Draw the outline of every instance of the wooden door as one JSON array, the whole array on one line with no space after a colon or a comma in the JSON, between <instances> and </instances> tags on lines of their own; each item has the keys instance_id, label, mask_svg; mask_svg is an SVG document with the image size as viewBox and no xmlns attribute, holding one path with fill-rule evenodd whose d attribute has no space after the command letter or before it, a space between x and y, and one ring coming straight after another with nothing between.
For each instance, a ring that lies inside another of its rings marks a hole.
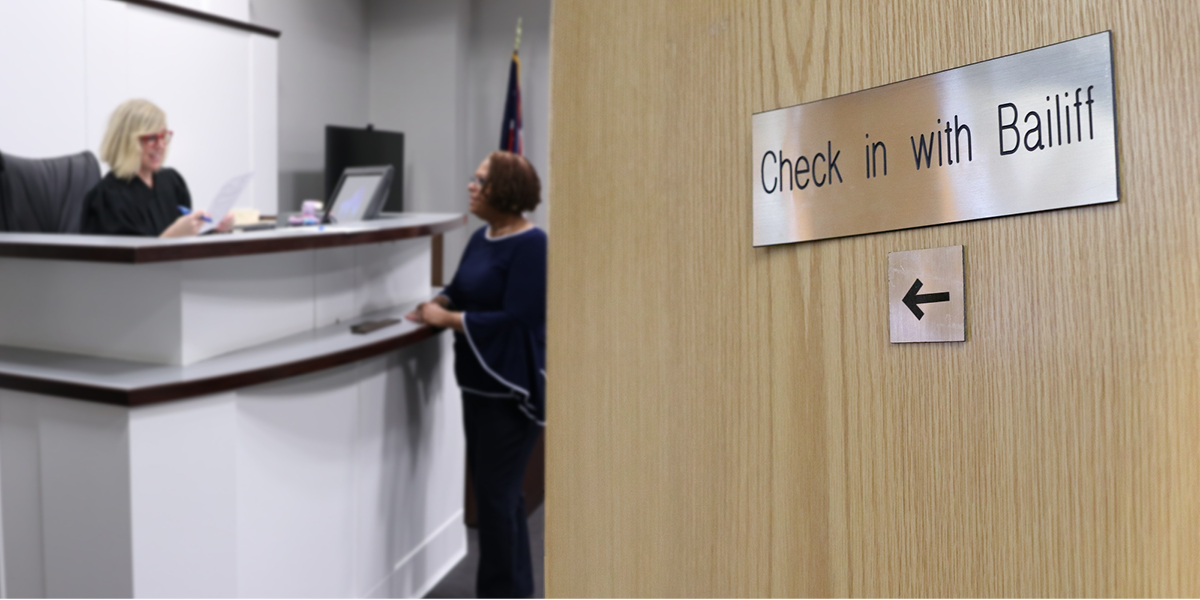
<instances>
[{"instance_id":1,"label":"wooden door","mask_svg":"<svg viewBox=\"0 0 1200 600\"><path fill-rule=\"evenodd\" d=\"M1029 1L936 3L923 1L563 0L555 3L552 32L547 510L547 592L555 596L1200 596L1200 3L1182 0L1134 2ZM1113 30L1121 201L1115 204L760 249L751 247L751 113L851 92L1103 31ZM894 345L888 343L886 253L960 244L966 246L967 343Z\"/></svg>"}]
</instances>

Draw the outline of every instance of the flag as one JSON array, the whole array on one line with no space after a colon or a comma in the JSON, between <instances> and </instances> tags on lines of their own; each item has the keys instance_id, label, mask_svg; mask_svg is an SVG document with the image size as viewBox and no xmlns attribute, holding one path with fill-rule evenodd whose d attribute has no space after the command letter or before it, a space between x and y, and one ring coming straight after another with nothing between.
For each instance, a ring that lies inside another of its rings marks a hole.
<instances>
[{"instance_id":1,"label":"flag","mask_svg":"<svg viewBox=\"0 0 1200 600\"><path fill-rule=\"evenodd\" d=\"M518 53L514 49L512 56L507 95L500 142L500 150L512 152L519 155L523 155L523 143L521 97L519 84L520 64Z\"/></svg>"}]
</instances>

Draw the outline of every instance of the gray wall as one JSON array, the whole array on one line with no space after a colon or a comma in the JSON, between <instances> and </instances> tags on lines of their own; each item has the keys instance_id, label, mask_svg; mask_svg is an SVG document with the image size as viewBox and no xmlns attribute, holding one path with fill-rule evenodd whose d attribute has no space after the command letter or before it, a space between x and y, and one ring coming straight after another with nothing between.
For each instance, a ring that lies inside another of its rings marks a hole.
<instances>
[{"instance_id":1,"label":"gray wall","mask_svg":"<svg viewBox=\"0 0 1200 600\"><path fill-rule=\"evenodd\" d=\"M465 212L466 203L461 201L469 173L463 173L465 129L463 125L466 93L467 40L469 5L467 0L404 1L387 0L369 0L368 5L370 28L370 118L377 126L405 132L406 157L405 190L406 210L432 212ZM455 266L468 234L462 228L446 235L447 261Z\"/></svg>"},{"instance_id":2,"label":"gray wall","mask_svg":"<svg viewBox=\"0 0 1200 600\"><path fill-rule=\"evenodd\" d=\"M368 0L370 28L370 117L378 125L406 132L406 201L411 210L466 211L466 182L480 161L498 147L517 17L523 17L521 56L525 153L547 186L548 157L550 0ZM472 217L469 226L446 235L445 267L447 280L453 274L469 235L483 223ZM543 192L543 204L530 218L540 226L548 230L548 199Z\"/></svg>"},{"instance_id":3,"label":"gray wall","mask_svg":"<svg viewBox=\"0 0 1200 600\"><path fill-rule=\"evenodd\" d=\"M279 211L297 210L302 199L321 199L324 195L324 126L330 124L362 127L368 122L368 47L367 7L364 0L250 0L250 13L252 22L282 31L279 48Z\"/></svg>"},{"instance_id":4,"label":"gray wall","mask_svg":"<svg viewBox=\"0 0 1200 600\"><path fill-rule=\"evenodd\" d=\"M524 17L521 56L525 152L543 180L543 205L530 217L541 227L548 228L549 200L545 194L548 176L549 55L550 0L250 0L253 21L283 31L280 46L280 210L294 210L301 199L322 197L323 131L326 124L361 126L370 121L380 128L406 133L405 206L409 211L466 212L466 183L477 164L498 146L516 19ZM470 226L446 234L445 277L453 275L468 237L481 223L472 217Z\"/></svg>"}]
</instances>

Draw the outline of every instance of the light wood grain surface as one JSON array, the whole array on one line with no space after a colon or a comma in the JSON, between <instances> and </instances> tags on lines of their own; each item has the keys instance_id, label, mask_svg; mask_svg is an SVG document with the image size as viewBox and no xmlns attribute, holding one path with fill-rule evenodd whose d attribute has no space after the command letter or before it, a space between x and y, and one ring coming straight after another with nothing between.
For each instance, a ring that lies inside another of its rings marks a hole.
<instances>
[{"instance_id":1,"label":"light wood grain surface","mask_svg":"<svg viewBox=\"0 0 1200 600\"><path fill-rule=\"evenodd\" d=\"M556 1L552 32L551 197L546 591L553 596L1200 596L1200 2L1153 2L850 2L705 0ZM751 247L751 114L896 81L1110 29L1113 33L1122 199L1116 204L762 249ZM894 345L888 342L886 271L887 252L959 244L966 246L967 343Z\"/></svg>"}]
</instances>

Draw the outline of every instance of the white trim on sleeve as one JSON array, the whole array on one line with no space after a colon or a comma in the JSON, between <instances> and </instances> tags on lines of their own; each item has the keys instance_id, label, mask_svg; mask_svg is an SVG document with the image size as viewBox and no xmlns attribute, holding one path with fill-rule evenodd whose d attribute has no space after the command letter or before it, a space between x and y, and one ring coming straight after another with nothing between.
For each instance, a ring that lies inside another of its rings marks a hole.
<instances>
[{"instance_id":1,"label":"white trim on sleeve","mask_svg":"<svg viewBox=\"0 0 1200 600\"><path fill-rule=\"evenodd\" d=\"M521 396L515 392L511 391L505 393L489 392L482 391L471 388L460 386L461 390L477 396L492 398L501 398L505 399L512 398L520 398Z\"/></svg>"},{"instance_id":2,"label":"white trim on sleeve","mask_svg":"<svg viewBox=\"0 0 1200 600\"><path fill-rule=\"evenodd\" d=\"M491 369L481 355L469 331L468 322L468 314L464 311L462 315L463 332L475 357L483 369L496 380L516 392L513 397L519 399L518 406L526 416L533 420L540 426L545 426L545 422L535 417L534 407L529 400L530 393L525 389L508 381Z\"/></svg>"}]
</instances>

